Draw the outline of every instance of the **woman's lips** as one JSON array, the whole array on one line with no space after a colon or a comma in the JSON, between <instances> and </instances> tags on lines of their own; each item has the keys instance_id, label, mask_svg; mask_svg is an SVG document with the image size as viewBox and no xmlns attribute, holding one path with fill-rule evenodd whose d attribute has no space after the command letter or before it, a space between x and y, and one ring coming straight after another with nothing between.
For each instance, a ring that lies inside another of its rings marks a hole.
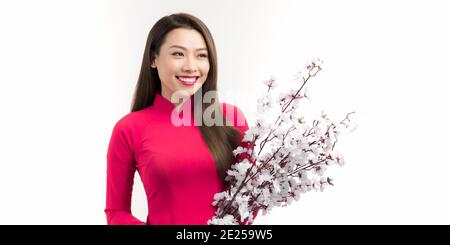
<instances>
[{"instance_id":1,"label":"woman's lips","mask_svg":"<svg viewBox=\"0 0 450 245\"><path fill-rule=\"evenodd\" d=\"M187 86L191 86L195 84L198 80L199 78L198 76L186 77L180 76L176 76L177 80L181 82L183 85Z\"/></svg>"}]
</instances>

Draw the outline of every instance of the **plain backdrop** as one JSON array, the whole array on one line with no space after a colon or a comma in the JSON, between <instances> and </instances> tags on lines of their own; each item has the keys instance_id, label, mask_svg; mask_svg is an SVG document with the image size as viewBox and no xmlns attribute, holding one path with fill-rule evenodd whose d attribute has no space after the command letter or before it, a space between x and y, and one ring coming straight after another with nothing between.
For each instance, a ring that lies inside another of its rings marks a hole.
<instances>
[{"instance_id":1,"label":"plain backdrop","mask_svg":"<svg viewBox=\"0 0 450 245\"><path fill-rule=\"evenodd\" d=\"M231 1L183 0L128 1L110 0L42 1L0 0L0 224L105 224L106 152L112 128L120 118L129 112L132 94L136 83L148 32L159 17L185 11L202 19L210 29L217 45L219 68L219 84L222 100L236 105L244 112L250 124L254 123L257 97L263 92L263 81L275 75L285 87L296 87L291 78L312 56L324 60L324 70L309 86L313 107L309 113L324 109L334 121L342 120L347 112L356 111L355 119L359 127L354 133L345 135L339 143L347 163L343 168L330 169L336 185L321 192L308 193L289 207L275 209L266 216L259 215L254 224L450 224L449 165L449 129L448 96L450 46L448 5L447 1L341 1L237 0ZM133 195L133 214L144 221L147 214L146 199L140 181L137 177Z\"/></svg>"}]
</instances>

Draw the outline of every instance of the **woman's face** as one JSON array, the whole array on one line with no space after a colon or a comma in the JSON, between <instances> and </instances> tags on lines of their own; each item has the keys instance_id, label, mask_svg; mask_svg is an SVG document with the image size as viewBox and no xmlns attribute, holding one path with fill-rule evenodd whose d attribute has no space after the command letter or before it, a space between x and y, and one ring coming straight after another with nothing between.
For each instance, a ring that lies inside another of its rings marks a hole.
<instances>
[{"instance_id":1,"label":"woman's face","mask_svg":"<svg viewBox=\"0 0 450 245\"><path fill-rule=\"evenodd\" d=\"M181 92L189 96L194 94L203 84L206 80L210 66L209 64L207 46L202 36L198 31L182 28L178 28L171 31L167 34L164 42L160 48L159 54L155 59L151 66L157 69L161 83L161 95L170 101L172 96L175 92Z\"/></svg>"}]
</instances>

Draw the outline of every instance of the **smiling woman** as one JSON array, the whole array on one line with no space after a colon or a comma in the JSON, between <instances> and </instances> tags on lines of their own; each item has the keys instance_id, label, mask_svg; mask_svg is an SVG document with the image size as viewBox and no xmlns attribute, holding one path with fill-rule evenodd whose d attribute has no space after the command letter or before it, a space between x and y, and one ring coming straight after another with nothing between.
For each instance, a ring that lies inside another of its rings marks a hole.
<instances>
[{"instance_id":1,"label":"smiling woman","mask_svg":"<svg viewBox=\"0 0 450 245\"><path fill-rule=\"evenodd\" d=\"M217 98L217 69L216 50L212 36L205 24L197 18L189 14L181 13L164 17L155 24L149 33L131 112L117 122L112 133L107 154L107 168L106 215L108 224L204 224L215 215L216 208L212 205L214 194L224 191L226 187L225 174L234 160L233 150L239 145L244 133L248 128L244 115L237 107L219 102ZM146 222L141 222L131 214L131 199L134 175L137 169L146 191L149 213ZM190 121L195 121L195 126L176 126L172 120L172 114L183 113L184 109L192 109L203 114L208 110L216 120L221 117L221 122L213 125L203 122L204 118L188 115ZM181 102L175 99L179 93L187 95L187 100ZM192 99L197 96L206 97L215 99L206 103L202 100ZM179 106L183 108L180 112L173 110Z\"/></svg>"},{"instance_id":2,"label":"smiling woman","mask_svg":"<svg viewBox=\"0 0 450 245\"><path fill-rule=\"evenodd\" d=\"M167 34L166 40L160 49L159 55L155 58L151 66L153 68L157 68L162 88L161 92L163 97L170 99L175 91L184 91L188 94L193 94L206 80L210 66L208 58L208 53L204 39L198 31L184 28L177 28Z\"/></svg>"}]
</instances>

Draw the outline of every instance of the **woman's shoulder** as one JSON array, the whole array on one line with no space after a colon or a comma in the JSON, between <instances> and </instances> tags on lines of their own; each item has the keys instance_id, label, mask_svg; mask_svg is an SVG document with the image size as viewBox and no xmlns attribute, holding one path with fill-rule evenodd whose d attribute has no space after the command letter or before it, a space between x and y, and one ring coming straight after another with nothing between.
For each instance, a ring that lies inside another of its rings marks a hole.
<instances>
[{"instance_id":1,"label":"woman's shoulder","mask_svg":"<svg viewBox=\"0 0 450 245\"><path fill-rule=\"evenodd\" d=\"M138 129L141 125L145 125L148 112L148 106L147 108L140 110L132 112L130 112L126 114L121 116L117 121L115 125L115 128L122 130L128 131L132 129Z\"/></svg>"}]
</instances>

